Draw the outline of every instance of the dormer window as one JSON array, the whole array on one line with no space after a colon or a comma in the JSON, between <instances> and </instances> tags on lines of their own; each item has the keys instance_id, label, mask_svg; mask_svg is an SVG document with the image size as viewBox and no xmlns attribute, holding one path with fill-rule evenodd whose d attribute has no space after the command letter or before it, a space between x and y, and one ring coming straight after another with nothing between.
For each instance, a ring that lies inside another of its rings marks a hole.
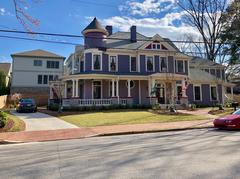
<instances>
[{"instance_id":1,"label":"dormer window","mask_svg":"<svg viewBox=\"0 0 240 179\"><path fill-rule=\"evenodd\" d=\"M102 62L101 55L99 54L95 54L93 55L92 66L92 70L102 70Z\"/></svg>"},{"instance_id":2,"label":"dormer window","mask_svg":"<svg viewBox=\"0 0 240 179\"><path fill-rule=\"evenodd\" d=\"M146 59L146 71L149 72L153 72L154 70L154 61L152 56L148 56Z\"/></svg>"},{"instance_id":3,"label":"dormer window","mask_svg":"<svg viewBox=\"0 0 240 179\"><path fill-rule=\"evenodd\" d=\"M167 50L165 47L166 46L164 46L157 42L153 42L155 43L150 44L145 48L147 49L160 50L162 49ZM161 47L162 47L162 48L161 49ZM164 47L165 48L163 48L163 47Z\"/></svg>"},{"instance_id":4,"label":"dormer window","mask_svg":"<svg viewBox=\"0 0 240 179\"><path fill-rule=\"evenodd\" d=\"M110 58L109 63L109 71L114 72L118 71L117 70L117 57L115 56L110 56L109 60Z\"/></svg>"}]
</instances>

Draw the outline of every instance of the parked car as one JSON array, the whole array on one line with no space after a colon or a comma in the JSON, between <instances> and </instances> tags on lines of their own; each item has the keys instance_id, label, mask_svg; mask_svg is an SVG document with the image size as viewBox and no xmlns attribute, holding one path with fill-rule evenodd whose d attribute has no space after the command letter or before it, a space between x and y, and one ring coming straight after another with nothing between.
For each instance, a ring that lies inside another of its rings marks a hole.
<instances>
[{"instance_id":1,"label":"parked car","mask_svg":"<svg viewBox=\"0 0 240 179\"><path fill-rule=\"evenodd\" d=\"M225 116L226 117L222 117L215 119L213 123L215 128L224 129L240 129L240 109L236 110L233 114Z\"/></svg>"},{"instance_id":2,"label":"parked car","mask_svg":"<svg viewBox=\"0 0 240 179\"><path fill-rule=\"evenodd\" d=\"M24 98L26 99L20 99L17 105L16 110L18 112L37 112L37 106L34 99L30 99Z\"/></svg>"}]
</instances>

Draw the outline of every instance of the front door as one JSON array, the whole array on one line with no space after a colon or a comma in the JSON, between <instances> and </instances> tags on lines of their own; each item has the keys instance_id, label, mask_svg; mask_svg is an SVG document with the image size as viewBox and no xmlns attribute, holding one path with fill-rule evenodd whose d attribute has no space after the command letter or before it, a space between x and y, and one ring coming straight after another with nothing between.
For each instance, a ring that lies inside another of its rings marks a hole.
<instances>
[{"instance_id":1,"label":"front door","mask_svg":"<svg viewBox=\"0 0 240 179\"><path fill-rule=\"evenodd\" d=\"M161 104L165 104L165 89L163 84L157 84L156 92L156 96L158 100L158 103Z\"/></svg>"},{"instance_id":2,"label":"front door","mask_svg":"<svg viewBox=\"0 0 240 179\"><path fill-rule=\"evenodd\" d=\"M93 84L93 99L101 99L102 89L101 81L94 81Z\"/></svg>"}]
</instances>

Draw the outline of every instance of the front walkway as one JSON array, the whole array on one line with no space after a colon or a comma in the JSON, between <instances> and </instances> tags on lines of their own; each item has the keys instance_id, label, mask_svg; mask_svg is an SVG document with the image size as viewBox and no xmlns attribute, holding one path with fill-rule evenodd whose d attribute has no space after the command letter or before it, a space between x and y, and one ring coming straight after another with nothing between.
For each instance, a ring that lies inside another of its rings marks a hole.
<instances>
[{"instance_id":1,"label":"front walkway","mask_svg":"<svg viewBox=\"0 0 240 179\"><path fill-rule=\"evenodd\" d=\"M39 112L35 113L18 113L14 111L10 112L15 115L24 121L26 125L26 131L37 131L48 130L67 129L78 128L78 127L72 124L66 122L55 117L42 113Z\"/></svg>"},{"instance_id":2,"label":"front walkway","mask_svg":"<svg viewBox=\"0 0 240 179\"><path fill-rule=\"evenodd\" d=\"M0 143L2 141L29 142L37 142L48 141L59 140L74 139L90 137L94 136L113 135L122 134L141 133L150 132L154 132L170 130L189 129L204 128L209 127L213 127L213 121L211 118L210 120L190 121L159 123L139 124L123 125L106 126L90 127L82 128L53 130L43 131L29 131L9 133L0 133Z\"/></svg>"}]
</instances>

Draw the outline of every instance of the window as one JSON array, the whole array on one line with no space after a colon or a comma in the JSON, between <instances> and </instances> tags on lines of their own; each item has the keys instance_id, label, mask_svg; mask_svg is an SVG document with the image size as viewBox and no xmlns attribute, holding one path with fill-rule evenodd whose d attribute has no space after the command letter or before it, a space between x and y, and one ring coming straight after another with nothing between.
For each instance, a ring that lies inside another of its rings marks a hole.
<instances>
[{"instance_id":1,"label":"window","mask_svg":"<svg viewBox=\"0 0 240 179\"><path fill-rule=\"evenodd\" d=\"M150 72L154 71L154 64L153 57L147 57L146 62L146 71Z\"/></svg>"},{"instance_id":2,"label":"window","mask_svg":"<svg viewBox=\"0 0 240 179\"><path fill-rule=\"evenodd\" d=\"M42 84L42 75L38 75L38 84Z\"/></svg>"},{"instance_id":3,"label":"window","mask_svg":"<svg viewBox=\"0 0 240 179\"><path fill-rule=\"evenodd\" d=\"M153 44L153 49L156 49L156 44Z\"/></svg>"},{"instance_id":4,"label":"window","mask_svg":"<svg viewBox=\"0 0 240 179\"><path fill-rule=\"evenodd\" d=\"M101 55L95 54L93 56L93 70L99 70L103 69L101 68L102 64L101 59Z\"/></svg>"},{"instance_id":5,"label":"window","mask_svg":"<svg viewBox=\"0 0 240 179\"><path fill-rule=\"evenodd\" d=\"M59 79L58 76L59 75L55 75L53 80L56 81Z\"/></svg>"},{"instance_id":6,"label":"window","mask_svg":"<svg viewBox=\"0 0 240 179\"><path fill-rule=\"evenodd\" d=\"M137 64L136 57L131 57L130 62L130 71L132 72L136 72L137 70Z\"/></svg>"},{"instance_id":7,"label":"window","mask_svg":"<svg viewBox=\"0 0 240 179\"><path fill-rule=\"evenodd\" d=\"M34 60L34 66L42 66L42 60Z\"/></svg>"},{"instance_id":8,"label":"window","mask_svg":"<svg viewBox=\"0 0 240 179\"><path fill-rule=\"evenodd\" d=\"M135 83L132 79L130 82L130 87L131 89L135 87ZM128 89L128 81L126 81L126 86Z\"/></svg>"},{"instance_id":9,"label":"window","mask_svg":"<svg viewBox=\"0 0 240 179\"><path fill-rule=\"evenodd\" d=\"M46 75L42 76L44 77L43 80L43 84L48 84L48 76Z\"/></svg>"},{"instance_id":10,"label":"window","mask_svg":"<svg viewBox=\"0 0 240 179\"><path fill-rule=\"evenodd\" d=\"M194 86L194 100L196 101L200 101L201 99L201 86Z\"/></svg>"},{"instance_id":11,"label":"window","mask_svg":"<svg viewBox=\"0 0 240 179\"><path fill-rule=\"evenodd\" d=\"M216 86L211 86L210 91L211 95L211 99L212 101L217 100L217 90Z\"/></svg>"},{"instance_id":12,"label":"window","mask_svg":"<svg viewBox=\"0 0 240 179\"><path fill-rule=\"evenodd\" d=\"M101 81L93 81L93 99L101 99L102 95L102 90Z\"/></svg>"},{"instance_id":13,"label":"window","mask_svg":"<svg viewBox=\"0 0 240 179\"><path fill-rule=\"evenodd\" d=\"M177 71L177 72L181 73L185 72L184 63L184 61L182 60L177 60L176 63L177 69L176 67Z\"/></svg>"},{"instance_id":14,"label":"window","mask_svg":"<svg viewBox=\"0 0 240 179\"><path fill-rule=\"evenodd\" d=\"M160 60L160 71L163 72L167 72L167 58L165 57L161 57Z\"/></svg>"},{"instance_id":15,"label":"window","mask_svg":"<svg viewBox=\"0 0 240 179\"><path fill-rule=\"evenodd\" d=\"M109 71L114 71L112 72L117 71L117 57L115 56L110 56L109 65Z\"/></svg>"},{"instance_id":16,"label":"window","mask_svg":"<svg viewBox=\"0 0 240 179\"><path fill-rule=\"evenodd\" d=\"M49 75L49 81L53 81L53 75Z\"/></svg>"},{"instance_id":17,"label":"window","mask_svg":"<svg viewBox=\"0 0 240 179\"><path fill-rule=\"evenodd\" d=\"M157 49L160 49L160 44L157 44Z\"/></svg>"},{"instance_id":18,"label":"window","mask_svg":"<svg viewBox=\"0 0 240 179\"><path fill-rule=\"evenodd\" d=\"M59 61L47 61L47 68L59 69Z\"/></svg>"}]
</instances>

